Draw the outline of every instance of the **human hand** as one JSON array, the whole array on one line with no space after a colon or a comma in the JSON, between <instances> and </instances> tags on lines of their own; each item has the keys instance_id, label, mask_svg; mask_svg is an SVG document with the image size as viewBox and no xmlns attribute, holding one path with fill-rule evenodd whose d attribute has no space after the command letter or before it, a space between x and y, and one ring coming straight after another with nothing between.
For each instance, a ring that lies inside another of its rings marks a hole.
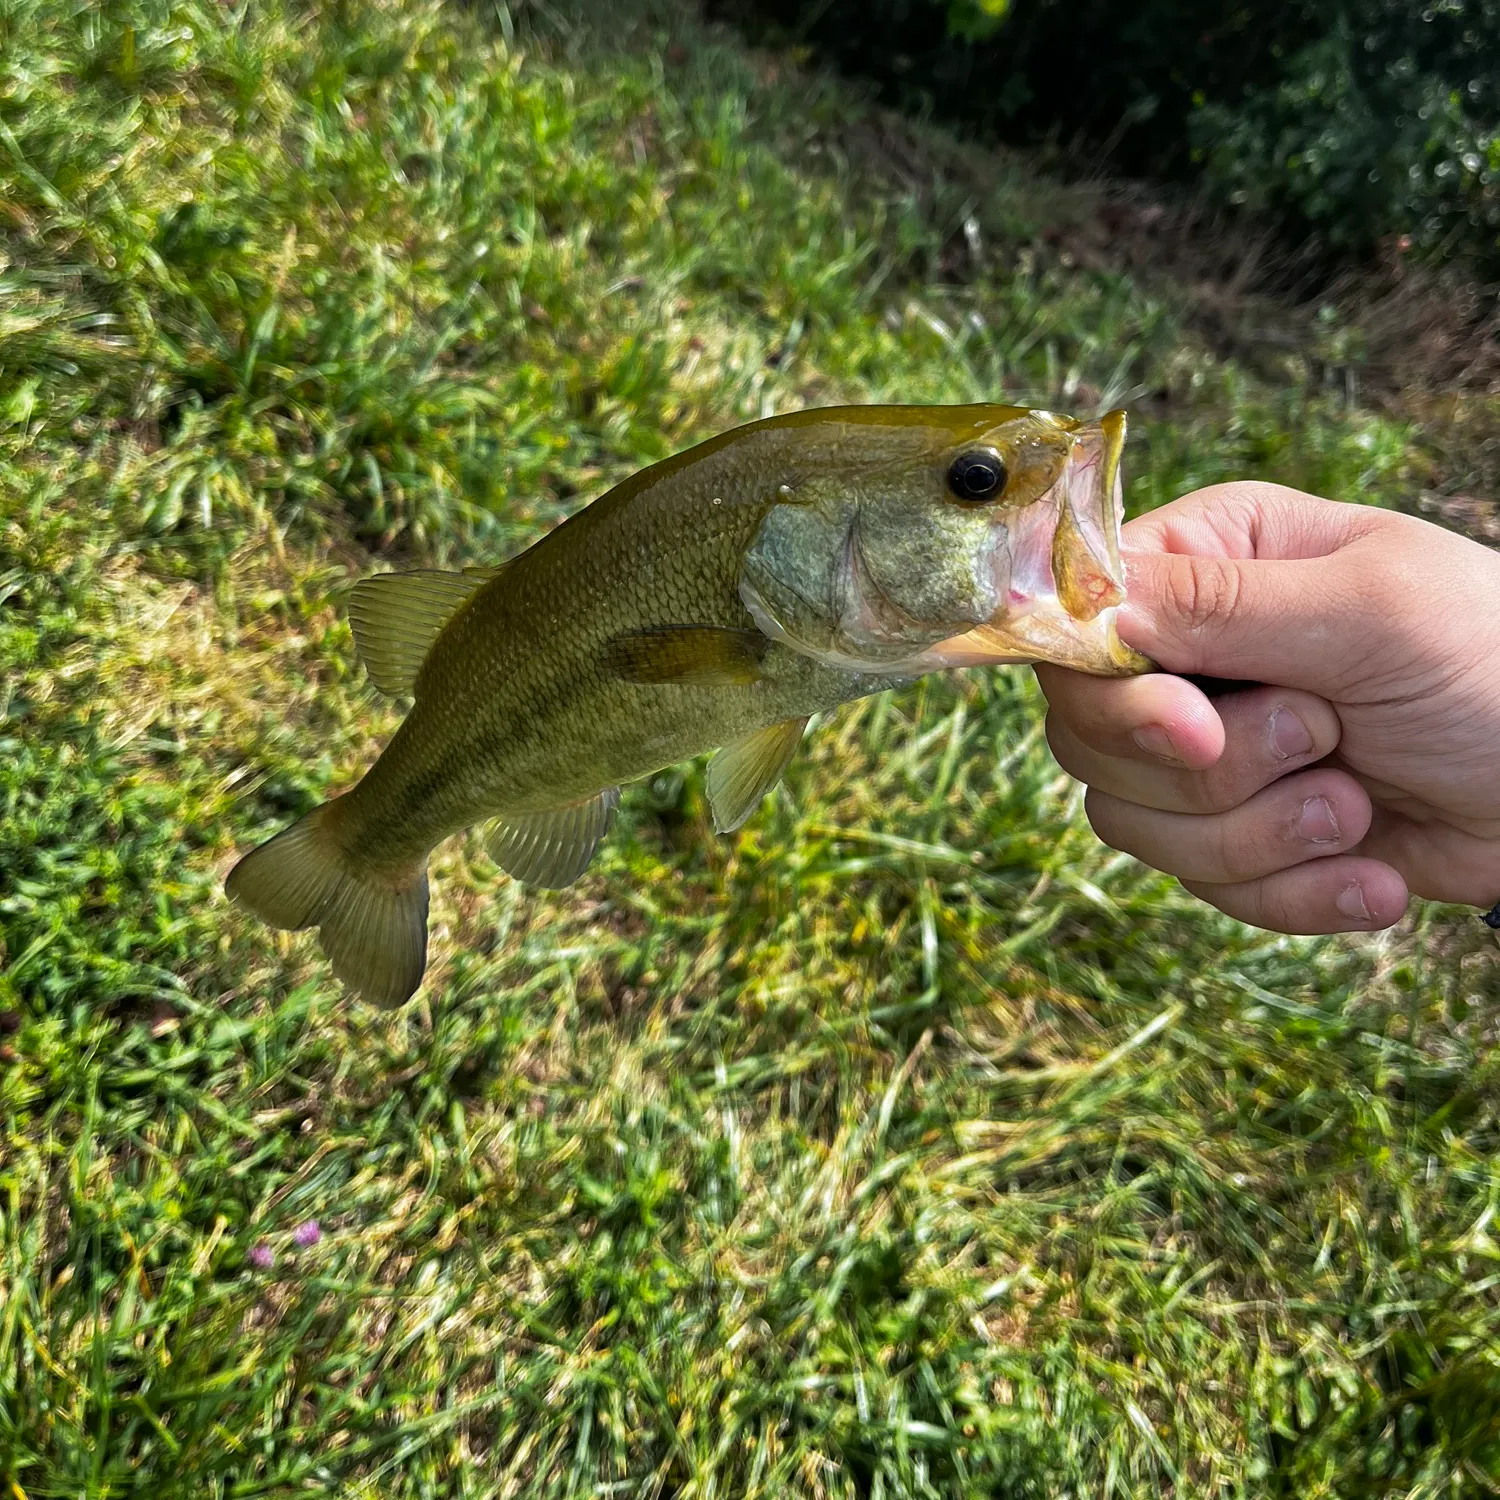
<instances>
[{"instance_id":1,"label":"human hand","mask_svg":"<svg viewBox=\"0 0 1500 1500\"><path fill-rule=\"evenodd\" d=\"M1275 484L1235 483L1204 489L1133 521L1124 530L1129 598L1119 613L1120 636L1163 666L1164 674L1106 681L1052 666L1035 669L1049 703L1047 738L1062 768L1089 786L1086 813L1102 841L1178 878L1189 891L1244 922L1291 934L1380 929L1401 919L1410 895L1487 907L1500 898L1500 554L1411 516L1317 498ZM1262 683L1210 701L1195 685L1169 673L1197 674Z\"/></svg>"}]
</instances>

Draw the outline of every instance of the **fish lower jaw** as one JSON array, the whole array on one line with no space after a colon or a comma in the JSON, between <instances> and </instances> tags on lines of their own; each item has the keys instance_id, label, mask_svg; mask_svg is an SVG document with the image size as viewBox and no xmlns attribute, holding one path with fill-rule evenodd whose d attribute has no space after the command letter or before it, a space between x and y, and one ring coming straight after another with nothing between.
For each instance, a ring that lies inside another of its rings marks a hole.
<instances>
[{"instance_id":1,"label":"fish lower jaw","mask_svg":"<svg viewBox=\"0 0 1500 1500\"><path fill-rule=\"evenodd\" d=\"M1119 677L1137 675L1155 670L1154 663L1119 640L1113 606L1083 620L1067 612L1059 602L1030 600L1028 609L1018 614L1004 613L969 631L940 642L917 658L918 669L924 671L963 667L1023 663L1048 663L1095 675Z\"/></svg>"}]
</instances>

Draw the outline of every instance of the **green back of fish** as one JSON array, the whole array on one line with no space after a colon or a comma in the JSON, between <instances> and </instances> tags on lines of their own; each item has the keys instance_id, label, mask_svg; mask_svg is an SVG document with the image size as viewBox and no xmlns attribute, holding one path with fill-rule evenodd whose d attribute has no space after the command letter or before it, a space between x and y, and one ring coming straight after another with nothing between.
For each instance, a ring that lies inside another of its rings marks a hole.
<instances>
[{"instance_id":1,"label":"green back of fish","mask_svg":"<svg viewBox=\"0 0 1500 1500\"><path fill-rule=\"evenodd\" d=\"M883 680L835 670L758 636L738 591L744 557L771 506L791 503L808 484L866 484L920 468L935 452L1020 412L1015 407L836 407L775 417L728 433L635 475L558 527L473 594L441 632L417 676L415 708L360 790L387 839L404 849L431 841L491 813L554 807L742 737L766 725L814 712L882 686Z\"/></svg>"}]
</instances>

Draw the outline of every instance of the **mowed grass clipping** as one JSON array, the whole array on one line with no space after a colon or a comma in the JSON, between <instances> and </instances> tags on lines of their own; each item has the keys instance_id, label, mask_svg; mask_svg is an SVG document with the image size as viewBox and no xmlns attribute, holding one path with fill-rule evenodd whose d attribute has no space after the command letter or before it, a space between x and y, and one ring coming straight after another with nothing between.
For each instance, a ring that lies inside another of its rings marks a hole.
<instances>
[{"instance_id":1,"label":"mowed grass clipping","mask_svg":"<svg viewBox=\"0 0 1500 1500\"><path fill-rule=\"evenodd\" d=\"M699 764L627 789L618 832L586 879L558 896L521 891L464 840L437 854L430 979L411 1006L385 1014L344 997L307 938L268 933L226 906L220 882L235 855L359 775L397 720L354 663L341 591L371 568L501 558L632 470L746 418L830 400L1017 401L1144 412L1126 458L1135 509L1223 476L1271 476L1345 498L1401 502L1422 468L1415 430L1334 396L1295 358L1274 382L1200 348L1170 298L1048 251L1047 230L1091 211L1088 191L876 112L857 94L702 26L676 5L527 10L401 0L349 5L0 0L0 1482L14 1500L90 1496L1449 1496L1493 1494L1500 1477L1500 1295L1496 945L1469 913L1420 908L1397 934L1357 944L1282 939L1234 925L1091 837L1076 788L1048 758L1029 672L962 673L862 703L818 725L779 791L736 838L711 835Z\"/></svg>"}]
</instances>

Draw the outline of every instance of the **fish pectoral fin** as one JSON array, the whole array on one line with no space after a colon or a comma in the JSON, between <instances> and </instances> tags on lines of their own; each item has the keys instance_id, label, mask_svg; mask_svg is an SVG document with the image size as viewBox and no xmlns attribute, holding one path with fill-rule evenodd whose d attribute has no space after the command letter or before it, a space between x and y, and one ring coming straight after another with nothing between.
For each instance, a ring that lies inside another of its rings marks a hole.
<instances>
[{"instance_id":1,"label":"fish pectoral fin","mask_svg":"<svg viewBox=\"0 0 1500 1500\"><path fill-rule=\"evenodd\" d=\"M754 812L765 795L781 777L800 743L808 718L798 717L769 726L719 750L710 761L707 773L706 788L715 830L720 833L728 833L742 826Z\"/></svg>"},{"instance_id":2,"label":"fish pectoral fin","mask_svg":"<svg viewBox=\"0 0 1500 1500\"><path fill-rule=\"evenodd\" d=\"M493 820L485 831L485 845L491 857L512 877L527 884L556 889L570 885L584 873L609 830L620 798L619 788L611 786L591 796L552 810L504 815Z\"/></svg>"},{"instance_id":3,"label":"fish pectoral fin","mask_svg":"<svg viewBox=\"0 0 1500 1500\"><path fill-rule=\"evenodd\" d=\"M458 573L433 570L379 574L361 580L351 591L348 613L357 651L374 685L386 694L399 695L411 692L422 665L439 633L471 595L503 570L503 565L491 568L471 568Z\"/></svg>"},{"instance_id":4,"label":"fish pectoral fin","mask_svg":"<svg viewBox=\"0 0 1500 1500\"><path fill-rule=\"evenodd\" d=\"M760 679L762 661L771 643L759 630L706 626L660 626L629 632L610 639L605 651L605 668L623 681L641 684L675 684L701 686L748 685Z\"/></svg>"}]
</instances>

